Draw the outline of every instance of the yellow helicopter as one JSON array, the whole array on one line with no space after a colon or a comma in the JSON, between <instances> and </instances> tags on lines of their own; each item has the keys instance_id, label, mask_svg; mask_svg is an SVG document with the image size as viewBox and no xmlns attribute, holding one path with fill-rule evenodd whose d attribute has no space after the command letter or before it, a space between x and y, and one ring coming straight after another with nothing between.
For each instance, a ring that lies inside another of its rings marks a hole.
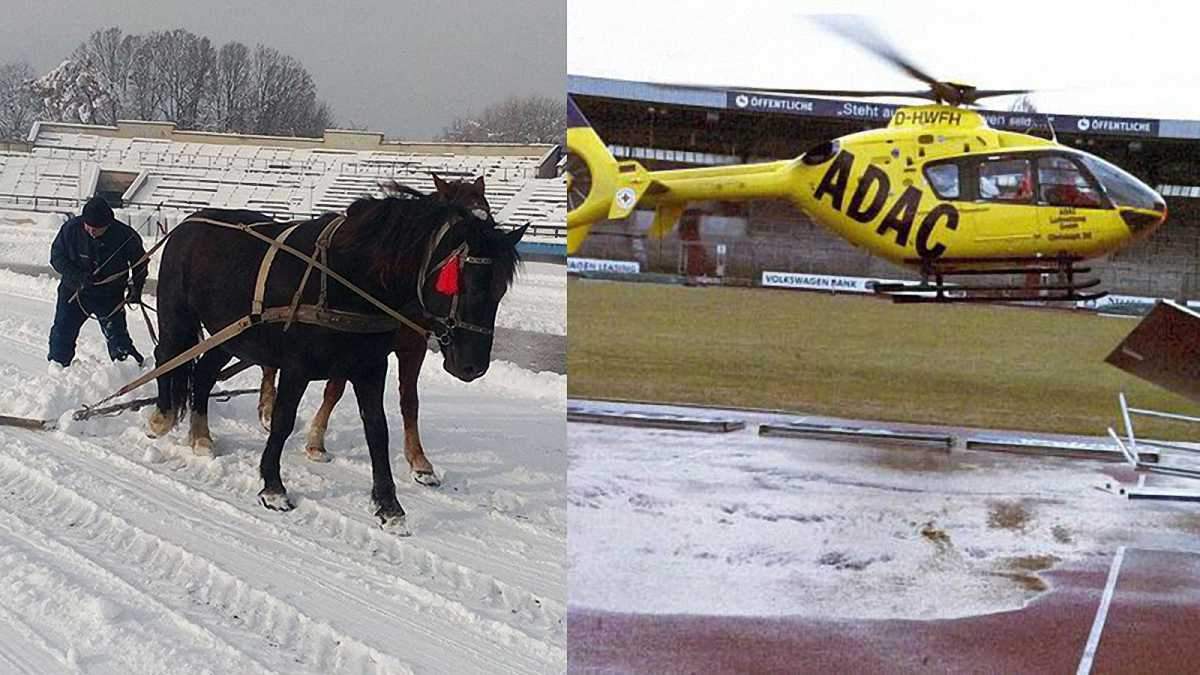
<instances>
[{"instance_id":1,"label":"yellow helicopter","mask_svg":"<svg viewBox=\"0 0 1200 675\"><path fill-rule=\"evenodd\" d=\"M933 104L897 108L886 128L859 132L817 145L795 159L756 164L649 172L636 161L617 162L572 99L568 98L568 253L576 253L594 222L628 217L639 205L656 209L650 236L663 237L675 227L689 201L786 198L814 221L879 257L922 272L921 284L876 284L875 291L906 302L951 301L1084 300L1102 297L1104 292L1080 293L1099 284L1099 279L1077 280L1078 262L1110 254L1149 234L1165 221L1167 212L1163 198L1137 178L1103 159L1045 138L990 128L982 115L966 107L986 97L1021 94L1029 90L986 90L936 79L923 72L871 30L829 26L929 85L926 91L861 91L796 89L739 89L756 93L876 97L895 96L931 99ZM1025 274L1024 285L945 284L945 278L960 275L1008 275Z\"/></svg>"}]
</instances>

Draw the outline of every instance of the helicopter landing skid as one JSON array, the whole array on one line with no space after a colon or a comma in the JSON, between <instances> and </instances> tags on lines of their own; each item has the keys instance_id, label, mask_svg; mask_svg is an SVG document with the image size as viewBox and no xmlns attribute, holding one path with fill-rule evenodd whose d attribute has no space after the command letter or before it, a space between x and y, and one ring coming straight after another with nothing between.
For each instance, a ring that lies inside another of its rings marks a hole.
<instances>
[{"instance_id":1,"label":"helicopter landing skid","mask_svg":"<svg viewBox=\"0 0 1200 675\"><path fill-rule=\"evenodd\" d=\"M1012 260L973 261L961 260L949 261L944 265L922 264L923 281L919 283L875 283L874 293L891 296L895 303L951 303L1074 302L1097 300L1108 295L1108 291L1082 292L1099 286L1101 279L1076 280L1076 274L1089 273L1091 268L1075 268L1071 259L1045 261ZM1053 275L1057 278L1048 283L1018 284L1007 283L985 284L972 283L962 284L945 282L947 277L1011 276L1012 275Z\"/></svg>"}]
</instances>

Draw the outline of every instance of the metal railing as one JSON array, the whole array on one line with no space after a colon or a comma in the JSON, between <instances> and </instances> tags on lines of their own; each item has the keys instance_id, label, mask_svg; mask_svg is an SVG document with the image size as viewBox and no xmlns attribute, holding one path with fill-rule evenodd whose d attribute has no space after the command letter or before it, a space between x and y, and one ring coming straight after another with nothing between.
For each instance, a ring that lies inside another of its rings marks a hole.
<instances>
[{"instance_id":1,"label":"metal railing","mask_svg":"<svg viewBox=\"0 0 1200 675\"><path fill-rule=\"evenodd\" d=\"M57 214L65 216L77 214L81 211L86 199L74 199L59 197L46 197L0 193L0 209L18 210ZM209 207L182 208L162 202L156 203L126 201L118 209L125 210L152 211L158 214L160 222L178 221L200 209ZM316 218L329 211L307 211L288 209L252 208L274 219L283 220L296 220ZM566 225L562 224L531 223L527 234L559 240L566 240ZM504 223L511 227L521 226L522 222ZM153 234L148 229L144 234ZM221 208L215 205L210 208Z\"/></svg>"},{"instance_id":2,"label":"metal railing","mask_svg":"<svg viewBox=\"0 0 1200 675\"><path fill-rule=\"evenodd\" d=\"M203 155L168 151L156 152L139 150L58 148L60 147L36 147L31 156L49 160L86 160L96 162L130 163L138 166L230 170L234 169L251 170L267 173L306 175L322 175L335 171L344 175L396 178L406 175L425 174L431 171L453 175L458 170L475 175L474 171L479 170L493 179L507 181L539 177L538 159L518 160L522 164L528 161L530 166L513 166L501 159L485 156L467 158L457 156L438 163L438 155L397 155L395 159L381 158L366 160L359 156L340 158L331 157L318 159L286 158L275 159L248 157Z\"/></svg>"}]
</instances>

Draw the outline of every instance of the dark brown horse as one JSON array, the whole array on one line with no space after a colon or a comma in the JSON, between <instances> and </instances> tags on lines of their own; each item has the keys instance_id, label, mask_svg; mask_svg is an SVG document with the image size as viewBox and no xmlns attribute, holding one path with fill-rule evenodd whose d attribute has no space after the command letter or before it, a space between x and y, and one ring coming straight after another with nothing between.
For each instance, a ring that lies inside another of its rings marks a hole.
<instances>
[{"instance_id":1,"label":"dark brown horse","mask_svg":"<svg viewBox=\"0 0 1200 675\"><path fill-rule=\"evenodd\" d=\"M496 308L514 277L518 259L516 247L524 229L506 233L461 207L404 189L396 195L379 199L362 198L349 207L329 246L329 267L359 289L431 330L442 345L445 370L467 382L482 375L489 365ZM219 371L232 357L280 371L278 394L260 467L264 488L258 493L264 506L281 511L293 508L280 477L280 459L283 443L293 430L298 403L310 380L331 378L348 380L354 387L364 425L373 473L372 501L382 525L403 530L404 512L396 499L388 452L388 430L383 408L386 359L395 346L395 328L380 332L349 332L341 328L309 323L258 323L197 359L159 377L158 403L150 422L152 434L166 434L190 402L192 446L201 452L212 445L207 423L207 400ZM261 265L269 245L237 229L186 220L178 226L164 248L158 289L160 342L155 354L160 365L196 345L202 325L212 335L250 314ZM291 255L279 254L265 279L264 307L288 307L301 283L307 263ZM328 308L362 315L384 316L371 303L338 281L328 281ZM321 234L338 215L332 214L296 224L286 243L311 255ZM206 210L189 217L244 224L270 221L263 214L247 211ZM322 285L319 274L311 274L300 296L302 304L316 304ZM294 223L272 223L254 228L267 237L278 237ZM454 276L452 288L442 285L448 271ZM442 269L428 261L442 261Z\"/></svg>"},{"instance_id":2,"label":"dark brown horse","mask_svg":"<svg viewBox=\"0 0 1200 675\"><path fill-rule=\"evenodd\" d=\"M425 337L409 329L402 328L396 332L393 350L398 362L399 397L404 429L404 450L413 480L421 485L438 486L440 482L424 452L419 433L418 416L419 402L417 385L421 369L428 350L428 343ZM343 395L346 387L346 379L330 379L325 386L322 403L309 425L305 450L307 458L316 462L328 462L331 458L325 447L325 437L330 416ZM473 181L445 181L433 174L436 195L446 202L466 209L479 218L490 219L492 214L485 195L485 181L481 176ZM259 414L264 426L268 430L276 395L276 369L264 367L260 389Z\"/></svg>"}]
</instances>

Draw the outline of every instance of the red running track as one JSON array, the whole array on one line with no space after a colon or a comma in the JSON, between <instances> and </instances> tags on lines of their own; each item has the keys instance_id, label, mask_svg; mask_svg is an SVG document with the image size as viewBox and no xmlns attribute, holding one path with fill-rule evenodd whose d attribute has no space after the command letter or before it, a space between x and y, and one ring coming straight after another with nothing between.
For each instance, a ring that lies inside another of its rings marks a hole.
<instances>
[{"instance_id":1,"label":"red running track","mask_svg":"<svg viewBox=\"0 0 1200 675\"><path fill-rule=\"evenodd\" d=\"M762 618L619 614L572 608L569 613L569 671L573 673L1035 673L1077 673L1100 606L1113 558L1097 557L1094 563L1078 564L1044 574L1053 588L1020 610L952 620L924 621L894 620L824 620L808 618ZM1128 549L1124 554L1091 666L1090 673L1200 673L1200 554Z\"/></svg>"}]
</instances>

